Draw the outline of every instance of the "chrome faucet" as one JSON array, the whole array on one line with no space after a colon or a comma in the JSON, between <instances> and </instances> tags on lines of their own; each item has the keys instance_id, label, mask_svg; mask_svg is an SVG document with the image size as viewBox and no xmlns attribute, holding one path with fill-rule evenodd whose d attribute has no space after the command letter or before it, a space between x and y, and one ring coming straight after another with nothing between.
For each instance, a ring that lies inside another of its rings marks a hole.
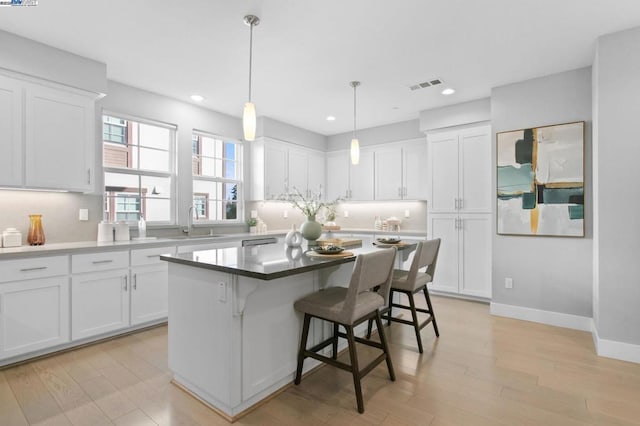
<instances>
[{"instance_id":1,"label":"chrome faucet","mask_svg":"<svg viewBox=\"0 0 640 426\"><path fill-rule=\"evenodd\" d=\"M197 209L194 209L194 207L192 204L188 209L187 218L187 227L183 229L183 233L186 233L189 237L191 236L191 232L193 228L193 215L195 210L196 220L200 219L199 218Z\"/></svg>"}]
</instances>

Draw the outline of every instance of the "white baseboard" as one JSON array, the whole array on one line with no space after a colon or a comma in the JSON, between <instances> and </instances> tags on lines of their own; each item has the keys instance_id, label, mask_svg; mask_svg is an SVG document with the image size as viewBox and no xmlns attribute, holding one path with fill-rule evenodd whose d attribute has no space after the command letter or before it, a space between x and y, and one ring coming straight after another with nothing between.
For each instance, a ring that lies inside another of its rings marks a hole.
<instances>
[{"instance_id":1,"label":"white baseboard","mask_svg":"<svg viewBox=\"0 0 640 426\"><path fill-rule=\"evenodd\" d=\"M490 311L492 315L500 316L523 320L567 328L592 332L592 318L588 317L542 310L518 306L502 304L490 302Z\"/></svg>"},{"instance_id":2,"label":"white baseboard","mask_svg":"<svg viewBox=\"0 0 640 426\"><path fill-rule=\"evenodd\" d=\"M592 332L594 343L598 356L610 358L637 363L640 363L640 345L631 344L627 343L609 340L600 338L594 322L592 320Z\"/></svg>"}]
</instances>

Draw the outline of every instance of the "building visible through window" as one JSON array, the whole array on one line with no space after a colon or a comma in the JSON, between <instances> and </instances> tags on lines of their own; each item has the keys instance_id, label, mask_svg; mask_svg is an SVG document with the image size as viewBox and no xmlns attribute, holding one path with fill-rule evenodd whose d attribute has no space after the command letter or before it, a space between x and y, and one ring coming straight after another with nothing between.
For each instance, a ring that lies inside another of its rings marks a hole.
<instances>
[{"instance_id":1,"label":"building visible through window","mask_svg":"<svg viewBox=\"0 0 640 426\"><path fill-rule=\"evenodd\" d=\"M111 221L121 221L135 222L142 216L149 223L175 223L173 212L174 204L175 158L174 154L175 144L175 127L167 125L126 118L103 115L103 158L105 193L105 206L104 219Z\"/></svg>"}]
</instances>

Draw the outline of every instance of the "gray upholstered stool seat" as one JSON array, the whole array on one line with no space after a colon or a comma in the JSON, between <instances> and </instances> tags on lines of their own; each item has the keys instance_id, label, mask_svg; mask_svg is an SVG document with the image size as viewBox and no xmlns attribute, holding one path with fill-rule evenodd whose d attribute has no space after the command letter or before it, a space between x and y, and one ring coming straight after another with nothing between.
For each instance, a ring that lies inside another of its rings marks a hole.
<instances>
[{"instance_id":1,"label":"gray upholstered stool seat","mask_svg":"<svg viewBox=\"0 0 640 426\"><path fill-rule=\"evenodd\" d=\"M414 326L419 352L423 354L423 347L420 332L427 324L432 323L437 338L440 336L433 308L427 287L428 283L432 282L435 272L436 263L441 241L440 239L420 241L417 247L409 270L394 270L392 280L390 294L387 306L381 310L381 318L386 319L388 323L395 322ZM411 321L392 316L392 307L409 310L412 316ZM419 308L415 306L414 294L421 291L424 293L427 309ZM393 292L402 293L408 297L409 306L393 302ZM423 322L419 322L417 312L429 314ZM367 339L371 337L372 320L368 321ZM426 272L421 272L422 268L426 268Z\"/></svg>"},{"instance_id":2,"label":"gray upholstered stool seat","mask_svg":"<svg viewBox=\"0 0 640 426\"><path fill-rule=\"evenodd\" d=\"M296 301L293 306L296 310L304 313L303 327L298 355L298 362L295 381L296 385L300 384L304 359L310 357L342 369L352 373L356 395L358 411L363 414L364 406L360 380L382 361L386 361L390 379L394 382L395 376L380 317L380 308L387 305L396 252L396 248L389 248L357 256L348 288L334 287L319 291ZM316 318L333 323L333 335L307 350L307 342L311 318ZM354 327L368 320L375 320L380 332L380 343L354 336ZM359 367L355 343L357 342L383 350L381 354L363 368ZM337 360L338 337L347 338L350 360L350 365ZM332 344L332 357L330 358L319 353L323 349ZM345 329L344 333L339 332L339 325Z\"/></svg>"}]
</instances>

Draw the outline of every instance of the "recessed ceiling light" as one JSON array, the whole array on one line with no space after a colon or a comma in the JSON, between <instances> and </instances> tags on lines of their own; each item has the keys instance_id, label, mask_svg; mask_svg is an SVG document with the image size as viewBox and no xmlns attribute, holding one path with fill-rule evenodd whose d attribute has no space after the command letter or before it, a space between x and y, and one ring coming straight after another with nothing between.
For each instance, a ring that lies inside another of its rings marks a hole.
<instances>
[{"instance_id":1,"label":"recessed ceiling light","mask_svg":"<svg viewBox=\"0 0 640 426\"><path fill-rule=\"evenodd\" d=\"M450 95L455 93L455 89L451 88L447 88L440 92L444 95Z\"/></svg>"},{"instance_id":2,"label":"recessed ceiling light","mask_svg":"<svg viewBox=\"0 0 640 426\"><path fill-rule=\"evenodd\" d=\"M326 117L326 120L329 121L335 121L336 119L336 117L331 115L330 115Z\"/></svg>"},{"instance_id":3,"label":"recessed ceiling light","mask_svg":"<svg viewBox=\"0 0 640 426\"><path fill-rule=\"evenodd\" d=\"M401 108L397 106L393 106L392 109L397 110Z\"/></svg>"},{"instance_id":4,"label":"recessed ceiling light","mask_svg":"<svg viewBox=\"0 0 640 426\"><path fill-rule=\"evenodd\" d=\"M204 100L204 97L200 95L194 94L189 97L194 101L199 102L200 102Z\"/></svg>"}]
</instances>

